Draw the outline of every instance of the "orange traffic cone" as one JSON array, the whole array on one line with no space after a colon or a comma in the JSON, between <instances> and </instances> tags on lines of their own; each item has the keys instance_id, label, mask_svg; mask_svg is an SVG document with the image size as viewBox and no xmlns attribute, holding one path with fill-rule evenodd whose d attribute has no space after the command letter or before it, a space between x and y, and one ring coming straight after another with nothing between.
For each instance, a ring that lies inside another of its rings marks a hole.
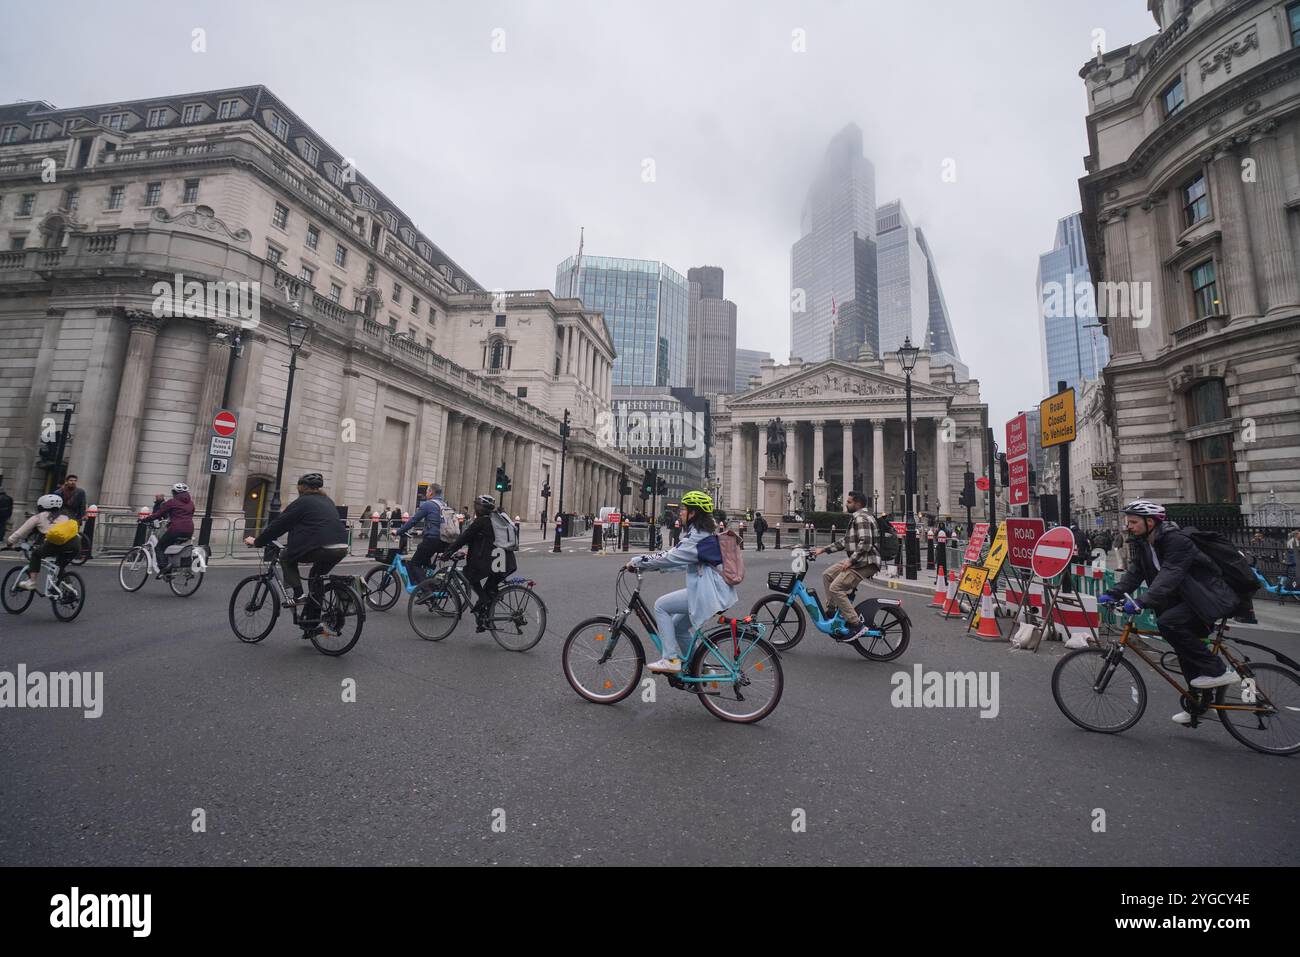
<instances>
[{"instance_id":1,"label":"orange traffic cone","mask_svg":"<svg viewBox=\"0 0 1300 957\"><path fill-rule=\"evenodd\" d=\"M941 563L938 568L933 599L928 607L943 608L947 598L947 581L944 567Z\"/></svg>"},{"instance_id":2,"label":"orange traffic cone","mask_svg":"<svg viewBox=\"0 0 1300 957\"><path fill-rule=\"evenodd\" d=\"M959 616L962 614L960 604L960 600L957 594L958 580L955 576L948 580L948 586L943 606L940 613L946 618L954 614Z\"/></svg>"},{"instance_id":3,"label":"orange traffic cone","mask_svg":"<svg viewBox=\"0 0 1300 957\"><path fill-rule=\"evenodd\" d=\"M995 617L991 590L987 580L984 585L983 594L981 599L980 618L976 633L981 637L1001 638L1000 628Z\"/></svg>"}]
</instances>

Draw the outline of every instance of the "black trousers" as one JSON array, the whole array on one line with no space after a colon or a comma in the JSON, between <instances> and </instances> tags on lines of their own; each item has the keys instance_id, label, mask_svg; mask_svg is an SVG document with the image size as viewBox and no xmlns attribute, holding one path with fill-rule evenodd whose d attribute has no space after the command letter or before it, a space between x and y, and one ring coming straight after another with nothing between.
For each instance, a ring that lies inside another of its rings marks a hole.
<instances>
[{"instance_id":1,"label":"black trousers","mask_svg":"<svg viewBox=\"0 0 1300 957\"><path fill-rule=\"evenodd\" d=\"M473 609L476 613L485 610L498 591L500 585L507 577L506 573L492 572L481 580L474 578L468 578L472 588L478 597Z\"/></svg>"},{"instance_id":2,"label":"black trousers","mask_svg":"<svg viewBox=\"0 0 1300 957\"><path fill-rule=\"evenodd\" d=\"M425 577L435 555L439 555L446 551L447 547L450 543L441 541L437 536L427 535L421 541L409 563L412 568L418 569L420 573L416 581L420 581Z\"/></svg>"},{"instance_id":3,"label":"black trousers","mask_svg":"<svg viewBox=\"0 0 1300 957\"><path fill-rule=\"evenodd\" d=\"M765 548L763 541L763 537L766 532L756 532L757 546L757 550L764 550Z\"/></svg>"},{"instance_id":4,"label":"black trousers","mask_svg":"<svg viewBox=\"0 0 1300 957\"><path fill-rule=\"evenodd\" d=\"M301 625L313 625L320 622L320 603L324 593L323 576L327 575L347 554L346 546L340 546L336 548L324 547L313 550L294 559L282 558L281 563L285 583L295 596L301 596L303 590L298 564L312 563L309 573L309 596L299 620Z\"/></svg>"},{"instance_id":5,"label":"black trousers","mask_svg":"<svg viewBox=\"0 0 1300 957\"><path fill-rule=\"evenodd\" d=\"M1198 676L1220 676L1226 671L1226 664L1216 655L1210 652L1204 641L1210 634L1211 628L1185 604L1178 604L1158 614L1157 621L1160 634L1175 650L1185 679L1189 681Z\"/></svg>"},{"instance_id":6,"label":"black trousers","mask_svg":"<svg viewBox=\"0 0 1300 957\"><path fill-rule=\"evenodd\" d=\"M156 553L160 568L164 570L170 567L173 561L173 556L166 556L166 549L172 545L179 542L188 541L192 536L192 532L174 532L169 530L164 534L155 547Z\"/></svg>"},{"instance_id":7,"label":"black trousers","mask_svg":"<svg viewBox=\"0 0 1300 957\"><path fill-rule=\"evenodd\" d=\"M32 573L39 571L42 560L46 558L55 558L61 569L66 567L71 560L76 557L80 549L79 539L75 538L69 542L61 544L43 542L34 548L31 554L28 564L28 571Z\"/></svg>"}]
</instances>

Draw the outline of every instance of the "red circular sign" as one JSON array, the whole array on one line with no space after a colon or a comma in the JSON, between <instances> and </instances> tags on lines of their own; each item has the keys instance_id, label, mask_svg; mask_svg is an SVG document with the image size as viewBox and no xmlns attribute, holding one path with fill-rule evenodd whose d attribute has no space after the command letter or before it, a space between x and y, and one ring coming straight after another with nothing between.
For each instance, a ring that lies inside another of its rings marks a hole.
<instances>
[{"instance_id":1,"label":"red circular sign","mask_svg":"<svg viewBox=\"0 0 1300 957\"><path fill-rule=\"evenodd\" d=\"M214 432L219 436L224 437L228 437L234 434L237 428L237 420L235 415L229 411L223 410L214 417L213 424Z\"/></svg>"},{"instance_id":2,"label":"red circular sign","mask_svg":"<svg viewBox=\"0 0 1300 957\"><path fill-rule=\"evenodd\" d=\"M986 476L981 476L976 479L976 487L981 491L987 491L989 488L989 480Z\"/></svg>"},{"instance_id":3,"label":"red circular sign","mask_svg":"<svg viewBox=\"0 0 1300 957\"><path fill-rule=\"evenodd\" d=\"M1043 579L1054 578L1068 567L1075 554L1075 542L1073 534L1068 527L1058 526L1043 534L1035 544L1031 560L1033 573Z\"/></svg>"}]
</instances>

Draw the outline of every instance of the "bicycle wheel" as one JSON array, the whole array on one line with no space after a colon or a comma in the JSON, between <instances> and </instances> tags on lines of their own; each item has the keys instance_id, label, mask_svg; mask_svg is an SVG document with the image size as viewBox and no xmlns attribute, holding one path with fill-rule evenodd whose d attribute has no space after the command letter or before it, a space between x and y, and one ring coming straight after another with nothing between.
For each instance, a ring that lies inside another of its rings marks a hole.
<instances>
[{"instance_id":1,"label":"bicycle wheel","mask_svg":"<svg viewBox=\"0 0 1300 957\"><path fill-rule=\"evenodd\" d=\"M1062 657L1053 670L1051 685L1053 696L1061 712L1080 728L1100 733L1119 733L1133 726L1141 718L1147 703L1147 689L1135 666L1112 649L1087 648L1073 651Z\"/></svg>"},{"instance_id":2,"label":"bicycle wheel","mask_svg":"<svg viewBox=\"0 0 1300 957\"><path fill-rule=\"evenodd\" d=\"M513 585L500 588L489 610L487 621L489 630L499 645L509 651L524 652L538 644L545 632L547 620L547 610L539 596L531 589L524 585Z\"/></svg>"},{"instance_id":3,"label":"bicycle wheel","mask_svg":"<svg viewBox=\"0 0 1300 957\"><path fill-rule=\"evenodd\" d=\"M752 608L750 614L756 623L764 625L767 640L780 651L787 651L796 646L805 634L807 623L806 611L796 602L786 610L787 595L773 594L760 599ZM784 620L778 625L777 621L784 611Z\"/></svg>"},{"instance_id":4,"label":"bicycle wheel","mask_svg":"<svg viewBox=\"0 0 1300 957\"><path fill-rule=\"evenodd\" d=\"M411 595L408 601L408 619L417 636L430 641L439 641L451 634L459 622L463 607L455 590L443 575L437 575L422 582Z\"/></svg>"},{"instance_id":5,"label":"bicycle wheel","mask_svg":"<svg viewBox=\"0 0 1300 957\"><path fill-rule=\"evenodd\" d=\"M1254 679L1253 694L1248 695L1242 682L1226 687L1222 705L1261 709L1256 711L1236 710L1219 710L1219 717L1230 734L1247 747L1265 754L1284 755L1300 752L1300 678L1295 672L1276 664L1251 662L1238 668L1242 679ZM1246 701L1247 696L1253 696L1253 701Z\"/></svg>"},{"instance_id":6,"label":"bicycle wheel","mask_svg":"<svg viewBox=\"0 0 1300 957\"><path fill-rule=\"evenodd\" d=\"M377 565L366 573L363 579L366 605L376 610L386 611L392 608L398 601L403 590L400 578L392 572L389 565Z\"/></svg>"},{"instance_id":7,"label":"bicycle wheel","mask_svg":"<svg viewBox=\"0 0 1300 957\"><path fill-rule=\"evenodd\" d=\"M149 577L150 569L147 550L142 547L133 547L124 555L119 566L119 582L122 588L129 593L137 591L145 584Z\"/></svg>"},{"instance_id":8,"label":"bicycle wheel","mask_svg":"<svg viewBox=\"0 0 1300 957\"><path fill-rule=\"evenodd\" d=\"M71 560L69 564L77 566L84 565L90 557L90 546L84 534L78 533L78 540L79 547L76 557Z\"/></svg>"},{"instance_id":9,"label":"bicycle wheel","mask_svg":"<svg viewBox=\"0 0 1300 957\"><path fill-rule=\"evenodd\" d=\"M20 564L12 568L6 575L0 590L0 604L11 614L20 614L29 607L34 597L35 592L30 590L16 588L17 583L26 575L26 564Z\"/></svg>"},{"instance_id":10,"label":"bicycle wheel","mask_svg":"<svg viewBox=\"0 0 1300 957\"><path fill-rule=\"evenodd\" d=\"M168 586L174 595L181 597L189 597L196 593L201 586L204 577L203 573L195 572L191 564L193 552L182 552L176 556L177 565L167 579Z\"/></svg>"},{"instance_id":11,"label":"bicycle wheel","mask_svg":"<svg viewBox=\"0 0 1300 957\"><path fill-rule=\"evenodd\" d=\"M84 582L76 572L64 571L58 582L61 595L50 599L54 616L64 622L70 622L79 616L85 605L86 592Z\"/></svg>"},{"instance_id":12,"label":"bicycle wheel","mask_svg":"<svg viewBox=\"0 0 1300 957\"><path fill-rule=\"evenodd\" d=\"M869 619L860 606L859 613L864 623L881 634L866 636L848 643L865 658L882 662L897 659L906 649L910 641L910 619L899 607L877 605L874 613Z\"/></svg>"},{"instance_id":13,"label":"bicycle wheel","mask_svg":"<svg viewBox=\"0 0 1300 957\"><path fill-rule=\"evenodd\" d=\"M321 608L321 630L310 638L312 643L320 653L331 656L341 656L351 649L360 638L365 623L365 607L356 588L342 582L328 582L326 587Z\"/></svg>"},{"instance_id":14,"label":"bicycle wheel","mask_svg":"<svg viewBox=\"0 0 1300 957\"><path fill-rule=\"evenodd\" d=\"M232 630L241 642L256 643L268 636L274 627L280 613L280 605L277 597L271 589L268 577L264 575L253 575L242 580L232 593L228 610L229 620Z\"/></svg>"},{"instance_id":15,"label":"bicycle wheel","mask_svg":"<svg viewBox=\"0 0 1300 957\"><path fill-rule=\"evenodd\" d=\"M562 651L562 663L565 676L572 688L585 699L595 703L612 704L622 700L634 691L640 680L645 661L644 650L639 638L625 626L613 635L613 619L607 616L589 618L578 624L567 636Z\"/></svg>"},{"instance_id":16,"label":"bicycle wheel","mask_svg":"<svg viewBox=\"0 0 1300 957\"><path fill-rule=\"evenodd\" d=\"M693 677L717 677L704 683L691 683L688 688L695 691L702 705L715 716L726 721L740 723L754 723L761 720L773 711L779 702L783 689L783 675L778 652L767 640L742 634L734 643L729 631L699 640L687 666L687 673ZM732 670L739 671L738 681L731 678Z\"/></svg>"}]
</instances>

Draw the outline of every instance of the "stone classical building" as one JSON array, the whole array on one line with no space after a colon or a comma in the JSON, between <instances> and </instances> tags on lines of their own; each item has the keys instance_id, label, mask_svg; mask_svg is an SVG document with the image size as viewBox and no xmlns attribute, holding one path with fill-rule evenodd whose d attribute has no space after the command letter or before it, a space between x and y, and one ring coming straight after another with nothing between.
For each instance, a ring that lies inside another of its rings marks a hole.
<instances>
[{"instance_id":1,"label":"stone classical building","mask_svg":"<svg viewBox=\"0 0 1300 957\"><path fill-rule=\"evenodd\" d=\"M294 317L307 321L311 331L298 356L284 468L287 501L299 473L321 471L333 498L353 512L383 503L412 506L418 481L441 481L457 505L491 489L494 463L507 459L515 482L511 511L540 515L542 479L558 471L558 421L527 399L449 360L440 350L449 299L481 287L419 230L402 211L266 87L251 87L67 109L33 101L0 107L0 386L0 469L20 509L28 507L50 479L35 457L53 402L76 401L67 461L102 508L134 510L177 481L186 481L204 505L212 417L221 404L233 332L241 328L244 350L233 368L228 406L239 415L239 431L214 509L225 519L261 517L275 472L290 356L285 327ZM203 305L167 316L156 290L180 284L238 283L247 311Z\"/></svg>"},{"instance_id":2,"label":"stone classical building","mask_svg":"<svg viewBox=\"0 0 1300 957\"><path fill-rule=\"evenodd\" d=\"M809 492L818 510L843 501L844 491L857 487L866 493L877 511L905 512L903 468L905 411L904 375L895 353L878 360L864 349L863 357L851 363L836 359L808 365L796 358L784 367L764 359L759 386L736 396L720 397L714 421L714 461L718 463L724 509L763 508L760 476L767 471L768 422L780 417L786 440L785 476L789 478L787 512L799 506L801 492ZM967 461L978 474L983 468L983 436L988 424L987 406L980 401L978 380L958 381L951 366L932 367L929 354L922 351L912 376L914 444L918 454L918 511L945 516L958 515L957 501Z\"/></svg>"},{"instance_id":3,"label":"stone classical building","mask_svg":"<svg viewBox=\"0 0 1300 957\"><path fill-rule=\"evenodd\" d=\"M615 358L613 342L600 312L585 309L579 299L558 299L549 290L457 293L446 301L447 318L438 346L452 361L499 385L558 420L569 410L571 427L565 469L565 511L596 514L601 506L617 500L617 478L622 469L631 474L631 463L610 441L607 427L611 414L612 371ZM554 510L558 501L559 473L548 460L542 467L540 483L549 484L556 497L549 505Z\"/></svg>"},{"instance_id":4,"label":"stone classical building","mask_svg":"<svg viewBox=\"0 0 1300 957\"><path fill-rule=\"evenodd\" d=\"M1076 439L1070 449L1071 515L1076 524L1086 529L1097 527L1097 518L1110 527L1121 525L1119 492L1114 465L1114 438L1111 426L1111 410L1107 407L1111 395L1100 378L1085 380L1076 402ZM1060 461L1054 450L1047 450L1055 460ZM1056 481L1059 488L1059 463L1056 468Z\"/></svg>"},{"instance_id":5,"label":"stone classical building","mask_svg":"<svg viewBox=\"0 0 1300 957\"><path fill-rule=\"evenodd\" d=\"M1103 375L1111 394L1123 499L1143 496L1168 502L1239 503L1247 515L1257 513L1274 489L1283 503L1300 504L1300 156L1300 4L1275 0L1149 0L1159 33L1091 60L1081 71L1089 101L1087 174L1080 182L1088 262L1093 280L1110 286L1096 297L1112 355Z\"/></svg>"}]
</instances>

